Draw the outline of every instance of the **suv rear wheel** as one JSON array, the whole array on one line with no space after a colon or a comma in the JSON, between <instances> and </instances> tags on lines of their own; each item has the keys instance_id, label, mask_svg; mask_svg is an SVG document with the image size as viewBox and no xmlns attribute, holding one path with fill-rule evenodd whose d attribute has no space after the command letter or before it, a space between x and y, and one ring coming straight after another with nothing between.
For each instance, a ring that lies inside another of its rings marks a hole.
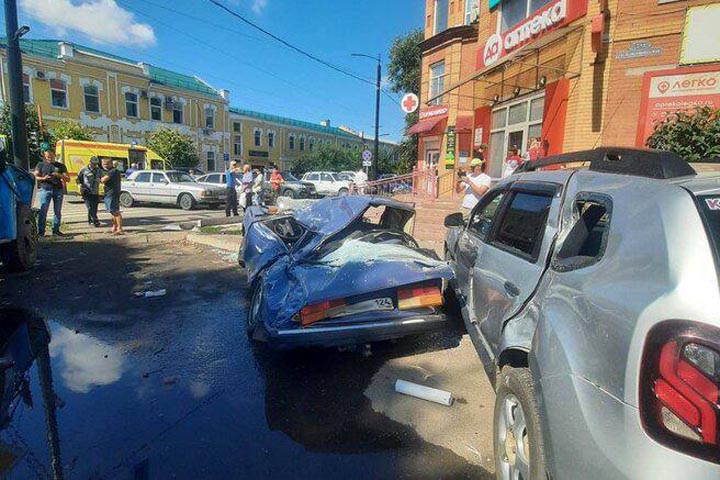
<instances>
[{"instance_id":1,"label":"suv rear wheel","mask_svg":"<svg viewBox=\"0 0 720 480\"><path fill-rule=\"evenodd\" d=\"M547 480L547 474L544 447L538 406L534 396L533 378L528 368L514 368L507 366L502 368L498 378L494 416L494 444L496 475L497 480Z\"/></svg>"},{"instance_id":2,"label":"suv rear wheel","mask_svg":"<svg viewBox=\"0 0 720 480\"><path fill-rule=\"evenodd\" d=\"M288 188L282 191L282 196L290 198L295 198L296 196L296 195L293 189Z\"/></svg>"}]
</instances>

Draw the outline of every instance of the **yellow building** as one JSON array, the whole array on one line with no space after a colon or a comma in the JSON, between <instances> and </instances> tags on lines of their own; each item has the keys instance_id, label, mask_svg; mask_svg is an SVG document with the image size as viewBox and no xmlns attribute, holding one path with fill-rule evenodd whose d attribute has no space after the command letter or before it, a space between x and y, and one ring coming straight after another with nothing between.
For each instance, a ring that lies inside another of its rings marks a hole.
<instances>
[{"instance_id":1,"label":"yellow building","mask_svg":"<svg viewBox=\"0 0 720 480\"><path fill-rule=\"evenodd\" d=\"M173 127L194 138L198 147L202 166L209 171L223 168L223 153L230 152L229 109L229 91L216 89L197 77L185 75L148 64L113 55L86 46L55 40L26 40L22 39L24 99L40 108L46 126L51 130L56 120L68 118L92 128L97 141L145 144L151 132L164 125ZM0 94L4 102L8 98L7 55L3 41L0 45Z\"/></svg>"},{"instance_id":2,"label":"yellow building","mask_svg":"<svg viewBox=\"0 0 720 480\"><path fill-rule=\"evenodd\" d=\"M372 150L372 139L365 138L361 135L345 127L333 127L327 119L319 124L232 107L230 112L231 146L231 158L240 162L246 162L257 168L263 168L271 164L276 165L282 169L289 168L294 160L310 153L319 145L324 144L337 145L349 149L360 150L366 147ZM380 149L390 151L395 147L394 142L382 141Z\"/></svg>"}]
</instances>

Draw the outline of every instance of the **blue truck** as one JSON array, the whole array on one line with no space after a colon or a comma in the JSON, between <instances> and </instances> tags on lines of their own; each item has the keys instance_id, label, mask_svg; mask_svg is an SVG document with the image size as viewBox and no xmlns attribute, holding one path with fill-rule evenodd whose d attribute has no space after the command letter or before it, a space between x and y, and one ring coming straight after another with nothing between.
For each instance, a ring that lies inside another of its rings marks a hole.
<instances>
[{"instance_id":1,"label":"blue truck","mask_svg":"<svg viewBox=\"0 0 720 480\"><path fill-rule=\"evenodd\" d=\"M8 161L7 140L0 135L0 260L7 270L15 272L29 270L35 263L37 255L38 232L36 218L32 208L35 185L35 178L31 173L14 165Z\"/></svg>"}]
</instances>

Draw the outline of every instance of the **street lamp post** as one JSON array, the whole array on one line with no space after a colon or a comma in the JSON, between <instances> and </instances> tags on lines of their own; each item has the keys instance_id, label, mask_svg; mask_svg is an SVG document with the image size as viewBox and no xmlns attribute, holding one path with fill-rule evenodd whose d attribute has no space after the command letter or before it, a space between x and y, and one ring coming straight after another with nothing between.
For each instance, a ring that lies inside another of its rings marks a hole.
<instances>
[{"instance_id":1,"label":"street lamp post","mask_svg":"<svg viewBox=\"0 0 720 480\"><path fill-rule=\"evenodd\" d=\"M352 56L361 57L366 57L377 61L376 89L375 110L375 131L373 159L370 170L370 180L374 180L377 172L377 165L379 153L379 126L380 104L381 82L382 67L381 64L381 56L380 54L376 57L370 55L354 53Z\"/></svg>"}]
</instances>

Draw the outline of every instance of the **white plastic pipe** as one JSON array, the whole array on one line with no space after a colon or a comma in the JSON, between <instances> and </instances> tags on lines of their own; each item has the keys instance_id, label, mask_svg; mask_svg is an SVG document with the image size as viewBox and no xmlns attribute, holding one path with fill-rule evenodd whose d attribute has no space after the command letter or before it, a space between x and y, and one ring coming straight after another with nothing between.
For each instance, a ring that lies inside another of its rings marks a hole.
<instances>
[{"instance_id":1,"label":"white plastic pipe","mask_svg":"<svg viewBox=\"0 0 720 480\"><path fill-rule=\"evenodd\" d=\"M395 384L395 388L396 392L433 402L450 407L454 401L453 395L449 392L398 379Z\"/></svg>"}]
</instances>

